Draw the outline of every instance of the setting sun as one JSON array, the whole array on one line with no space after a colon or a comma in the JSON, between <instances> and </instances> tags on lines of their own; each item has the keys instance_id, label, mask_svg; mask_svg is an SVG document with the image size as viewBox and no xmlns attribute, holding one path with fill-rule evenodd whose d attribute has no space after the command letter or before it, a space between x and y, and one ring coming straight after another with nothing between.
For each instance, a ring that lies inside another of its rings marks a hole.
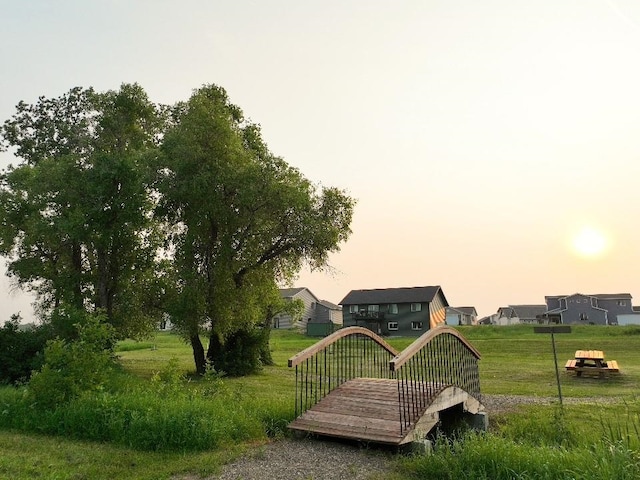
<instances>
[{"instance_id":1,"label":"setting sun","mask_svg":"<svg viewBox=\"0 0 640 480\"><path fill-rule=\"evenodd\" d=\"M599 255L606 249L607 244L605 236L600 232L590 227L585 227L573 238L573 247L578 254L587 257L591 257Z\"/></svg>"}]
</instances>

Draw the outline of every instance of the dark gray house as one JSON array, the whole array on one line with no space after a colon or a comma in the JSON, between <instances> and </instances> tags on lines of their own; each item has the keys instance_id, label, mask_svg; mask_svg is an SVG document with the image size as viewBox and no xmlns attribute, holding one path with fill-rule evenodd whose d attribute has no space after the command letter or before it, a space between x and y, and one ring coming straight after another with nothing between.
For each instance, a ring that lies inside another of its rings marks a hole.
<instances>
[{"instance_id":1,"label":"dark gray house","mask_svg":"<svg viewBox=\"0 0 640 480\"><path fill-rule=\"evenodd\" d=\"M545 298L547 309L542 318L546 319L549 323L575 324L618 325L618 315L626 315L633 314L632 299L630 293L610 294L594 294L588 295L578 293L571 295L547 296Z\"/></svg>"},{"instance_id":2,"label":"dark gray house","mask_svg":"<svg viewBox=\"0 0 640 480\"><path fill-rule=\"evenodd\" d=\"M440 286L425 286L423 287L413 287L361 290L353 290L347 294L341 302L344 326L364 326L381 335L391 335L418 336L431 328L445 323L447 302Z\"/></svg>"}]
</instances>

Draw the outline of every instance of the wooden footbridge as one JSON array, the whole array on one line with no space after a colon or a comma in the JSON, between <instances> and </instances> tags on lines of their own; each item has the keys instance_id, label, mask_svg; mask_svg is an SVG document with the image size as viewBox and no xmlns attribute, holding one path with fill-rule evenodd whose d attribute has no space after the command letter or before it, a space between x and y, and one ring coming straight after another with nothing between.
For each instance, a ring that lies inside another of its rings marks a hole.
<instances>
[{"instance_id":1,"label":"wooden footbridge","mask_svg":"<svg viewBox=\"0 0 640 480\"><path fill-rule=\"evenodd\" d=\"M402 352L398 352L383 339L368 329L360 327L343 328L289 359L289 367L296 368L296 419L288 425L290 429L322 435L383 444L398 445L423 439L442 419L445 414L449 417L480 417L485 424L484 408L481 403L478 364L481 354L456 330L445 325L426 332Z\"/></svg>"}]
</instances>

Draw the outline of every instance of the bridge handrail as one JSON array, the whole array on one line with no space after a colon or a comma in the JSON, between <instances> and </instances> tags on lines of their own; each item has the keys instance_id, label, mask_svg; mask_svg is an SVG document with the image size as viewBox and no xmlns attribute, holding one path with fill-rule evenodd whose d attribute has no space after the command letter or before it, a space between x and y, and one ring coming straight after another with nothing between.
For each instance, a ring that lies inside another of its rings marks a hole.
<instances>
[{"instance_id":1,"label":"bridge handrail","mask_svg":"<svg viewBox=\"0 0 640 480\"><path fill-rule=\"evenodd\" d=\"M451 327L442 325L428 331L417 339L398 354L389 362L390 370L392 371L396 371L404 364L408 361L428 343L434 338L439 335L445 334L449 334L457 337L464 346L479 360L481 357L480 353L455 329Z\"/></svg>"},{"instance_id":2,"label":"bridge handrail","mask_svg":"<svg viewBox=\"0 0 640 480\"><path fill-rule=\"evenodd\" d=\"M399 352L378 335L367 328L361 327L354 326L343 328L326 337L309 347L288 359L288 366L292 367L297 365L341 339L350 335L358 334L368 336L379 345L393 356L397 356Z\"/></svg>"}]
</instances>

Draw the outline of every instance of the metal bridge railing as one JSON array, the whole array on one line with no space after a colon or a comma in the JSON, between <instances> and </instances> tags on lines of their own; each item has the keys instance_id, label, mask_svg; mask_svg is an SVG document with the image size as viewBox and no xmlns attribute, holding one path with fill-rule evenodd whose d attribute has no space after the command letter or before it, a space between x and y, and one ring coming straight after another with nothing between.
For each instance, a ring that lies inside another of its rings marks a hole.
<instances>
[{"instance_id":1,"label":"metal bridge railing","mask_svg":"<svg viewBox=\"0 0 640 480\"><path fill-rule=\"evenodd\" d=\"M336 388L343 383L354 378L394 378L395 374L389 370L389 362L399 352L370 330L362 327L346 327L326 337L320 341L289 359L289 367L296 367L296 396L295 413L296 417L314 405Z\"/></svg>"},{"instance_id":2,"label":"metal bridge railing","mask_svg":"<svg viewBox=\"0 0 640 480\"><path fill-rule=\"evenodd\" d=\"M405 431L420 418L428 406L427 402L441 390L449 386L457 386L480 401L480 387L478 362L480 355L478 351L462 337L458 331L450 327L441 326L427 332L417 339L390 362L390 370L396 374L398 385L398 405L401 431Z\"/></svg>"}]
</instances>

